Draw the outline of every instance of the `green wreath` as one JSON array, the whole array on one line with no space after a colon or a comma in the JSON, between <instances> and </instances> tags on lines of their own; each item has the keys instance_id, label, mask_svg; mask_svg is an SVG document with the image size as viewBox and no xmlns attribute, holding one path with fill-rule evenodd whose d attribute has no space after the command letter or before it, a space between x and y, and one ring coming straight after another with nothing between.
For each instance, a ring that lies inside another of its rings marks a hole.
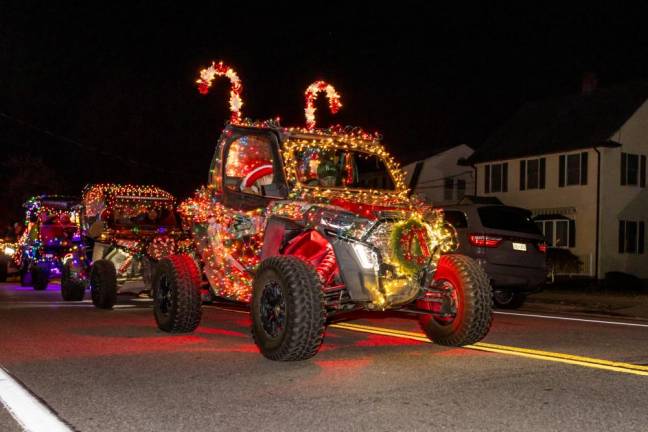
<instances>
[{"instance_id":1,"label":"green wreath","mask_svg":"<svg viewBox=\"0 0 648 432\"><path fill-rule=\"evenodd\" d=\"M390 247L396 262L406 274L414 274L420 271L427 263L430 257L430 253L428 246L425 242L427 238L427 230L423 223L416 219L409 219L407 221L395 224L390 237ZM420 238L423 231L424 239Z\"/></svg>"}]
</instances>

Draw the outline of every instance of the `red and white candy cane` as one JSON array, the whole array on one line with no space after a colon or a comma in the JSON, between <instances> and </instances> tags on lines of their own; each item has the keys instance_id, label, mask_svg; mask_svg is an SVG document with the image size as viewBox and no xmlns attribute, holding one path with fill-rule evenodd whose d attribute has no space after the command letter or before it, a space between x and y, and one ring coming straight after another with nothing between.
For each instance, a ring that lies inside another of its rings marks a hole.
<instances>
[{"instance_id":1,"label":"red and white candy cane","mask_svg":"<svg viewBox=\"0 0 648 432\"><path fill-rule=\"evenodd\" d=\"M201 94L207 94L216 76L226 76L230 81L231 85L229 102L231 114L231 123L239 123L241 120L241 109L243 102L241 97L242 89L242 83L236 72L230 67L221 62L214 62L207 68L200 70L200 77L196 82L198 85L198 89Z\"/></svg>"},{"instance_id":2,"label":"red and white candy cane","mask_svg":"<svg viewBox=\"0 0 648 432\"><path fill-rule=\"evenodd\" d=\"M306 123L307 129L311 130L315 128L316 123L315 118L315 113L316 109L314 104L318 94L325 91L328 100L331 113L335 114L342 106L339 95L333 86L323 81L317 81L308 86L305 93L306 101L305 116L306 114Z\"/></svg>"}]
</instances>

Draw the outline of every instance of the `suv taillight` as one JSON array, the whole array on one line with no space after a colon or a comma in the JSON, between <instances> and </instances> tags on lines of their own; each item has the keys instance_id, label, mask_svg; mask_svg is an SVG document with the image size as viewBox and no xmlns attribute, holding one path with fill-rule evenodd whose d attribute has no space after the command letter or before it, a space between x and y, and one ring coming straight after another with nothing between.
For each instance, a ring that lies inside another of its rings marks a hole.
<instances>
[{"instance_id":1,"label":"suv taillight","mask_svg":"<svg viewBox=\"0 0 648 432\"><path fill-rule=\"evenodd\" d=\"M487 247L494 248L499 246L503 239L502 237L491 236L489 235L470 234L468 237L470 242L473 246L482 247Z\"/></svg>"},{"instance_id":2,"label":"suv taillight","mask_svg":"<svg viewBox=\"0 0 648 432\"><path fill-rule=\"evenodd\" d=\"M537 245L538 250L542 253L546 253L547 251L547 244L544 242L539 242Z\"/></svg>"}]
</instances>

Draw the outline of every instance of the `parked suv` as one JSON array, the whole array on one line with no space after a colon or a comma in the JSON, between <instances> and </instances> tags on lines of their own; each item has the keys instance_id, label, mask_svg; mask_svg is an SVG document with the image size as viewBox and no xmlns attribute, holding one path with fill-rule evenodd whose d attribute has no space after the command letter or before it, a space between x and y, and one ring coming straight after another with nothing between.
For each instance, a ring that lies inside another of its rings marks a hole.
<instances>
[{"instance_id":1,"label":"parked suv","mask_svg":"<svg viewBox=\"0 0 648 432\"><path fill-rule=\"evenodd\" d=\"M543 236L531 218L531 213L526 209L495 204L466 204L462 205L451 205L443 207L446 220L456 229L459 243L458 252L474 258L486 271L493 287L493 297L496 307L515 309L522 306L528 294L541 290L546 278L546 253L547 247Z\"/></svg>"}]
</instances>

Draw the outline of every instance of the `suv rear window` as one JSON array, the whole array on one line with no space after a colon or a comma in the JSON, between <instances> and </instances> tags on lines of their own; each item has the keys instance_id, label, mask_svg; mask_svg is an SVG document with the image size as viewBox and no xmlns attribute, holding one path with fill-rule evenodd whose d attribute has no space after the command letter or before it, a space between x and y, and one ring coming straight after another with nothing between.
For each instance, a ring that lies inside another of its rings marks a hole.
<instances>
[{"instance_id":1,"label":"suv rear window","mask_svg":"<svg viewBox=\"0 0 648 432\"><path fill-rule=\"evenodd\" d=\"M478 212L483 226L487 228L520 232L525 233L542 235L537 227L530 217L529 213L521 209L504 206L487 206L478 208Z\"/></svg>"}]
</instances>

